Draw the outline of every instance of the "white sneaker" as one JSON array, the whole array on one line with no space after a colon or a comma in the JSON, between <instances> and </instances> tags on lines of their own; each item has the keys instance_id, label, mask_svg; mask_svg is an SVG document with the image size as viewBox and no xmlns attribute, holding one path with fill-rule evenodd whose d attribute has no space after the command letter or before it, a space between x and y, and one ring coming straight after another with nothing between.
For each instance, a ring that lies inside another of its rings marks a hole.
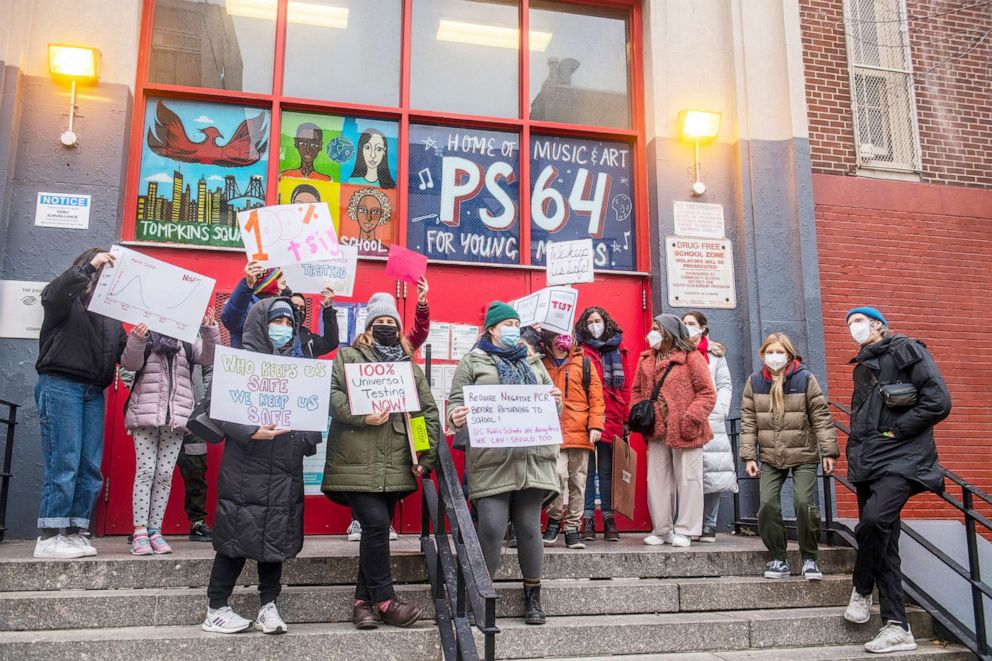
<instances>
[{"instance_id":1,"label":"white sneaker","mask_svg":"<svg viewBox=\"0 0 992 661\"><path fill-rule=\"evenodd\" d=\"M905 629L897 623L890 621L882 627L874 639L864 645L864 649L871 653L883 653L912 651L918 648L911 630Z\"/></svg>"},{"instance_id":2,"label":"white sneaker","mask_svg":"<svg viewBox=\"0 0 992 661\"><path fill-rule=\"evenodd\" d=\"M665 536L654 535L654 534L649 535L643 539L643 544L654 546L659 545L663 545L667 543L671 543L674 536L670 533Z\"/></svg>"},{"instance_id":3,"label":"white sneaker","mask_svg":"<svg viewBox=\"0 0 992 661\"><path fill-rule=\"evenodd\" d=\"M360 523L353 518L347 529L347 537L348 541L357 542L361 541L361 527Z\"/></svg>"},{"instance_id":4,"label":"white sneaker","mask_svg":"<svg viewBox=\"0 0 992 661\"><path fill-rule=\"evenodd\" d=\"M392 541L397 541L398 539L398 534L396 530L391 526L390 525L389 536L389 540Z\"/></svg>"},{"instance_id":5,"label":"white sneaker","mask_svg":"<svg viewBox=\"0 0 992 661\"><path fill-rule=\"evenodd\" d=\"M70 542L62 533L46 539L38 538L33 554L33 558L46 559L77 559L88 555L81 548Z\"/></svg>"},{"instance_id":6,"label":"white sneaker","mask_svg":"<svg viewBox=\"0 0 992 661\"><path fill-rule=\"evenodd\" d=\"M261 631L266 634L281 634L286 633L288 629L286 624L280 616L276 607L275 602L269 602L260 608L254 625L255 629Z\"/></svg>"},{"instance_id":7,"label":"white sneaker","mask_svg":"<svg viewBox=\"0 0 992 661\"><path fill-rule=\"evenodd\" d=\"M872 605L872 595L863 596L854 588L848 606L844 613L844 618L852 623L861 624L868 622L871 616L870 610Z\"/></svg>"},{"instance_id":8,"label":"white sneaker","mask_svg":"<svg viewBox=\"0 0 992 661\"><path fill-rule=\"evenodd\" d=\"M819 568L815 560L807 559L803 561L801 573L804 578L809 581L817 581L822 580L823 576L822 572Z\"/></svg>"},{"instance_id":9,"label":"white sneaker","mask_svg":"<svg viewBox=\"0 0 992 661\"><path fill-rule=\"evenodd\" d=\"M67 542L83 551L84 556L91 557L97 555L97 551L92 545L87 537L77 532L76 534L64 536Z\"/></svg>"},{"instance_id":10,"label":"white sneaker","mask_svg":"<svg viewBox=\"0 0 992 661\"><path fill-rule=\"evenodd\" d=\"M218 609L208 609L206 618L200 627L205 631L215 633L232 634L241 633L252 628L252 621L240 616L236 613L228 606Z\"/></svg>"},{"instance_id":11,"label":"white sneaker","mask_svg":"<svg viewBox=\"0 0 992 661\"><path fill-rule=\"evenodd\" d=\"M686 548L691 546L691 540L687 536L680 534L674 534L671 538L669 542L673 547L677 547Z\"/></svg>"}]
</instances>

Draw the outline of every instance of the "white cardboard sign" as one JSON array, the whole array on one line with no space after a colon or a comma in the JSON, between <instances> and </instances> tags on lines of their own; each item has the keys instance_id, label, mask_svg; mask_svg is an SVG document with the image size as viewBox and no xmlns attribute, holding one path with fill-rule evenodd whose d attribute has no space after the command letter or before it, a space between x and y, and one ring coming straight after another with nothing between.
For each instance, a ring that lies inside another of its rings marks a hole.
<instances>
[{"instance_id":1,"label":"white cardboard sign","mask_svg":"<svg viewBox=\"0 0 992 661\"><path fill-rule=\"evenodd\" d=\"M673 201L673 210L675 234L681 236L722 239L725 234L725 223L723 206L719 204L705 203L686 201Z\"/></svg>"},{"instance_id":2,"label":"white cardboard sign","mask_svg":"<svg viewBox=\"0 0 992 661\"><path fill-rule=\"evenodd\" d=\"M405 412L420 411L421 405L411 362L386 362L352 363L345 364L345 379L351 413L355 415L366 415L384 412Z\"/></svg>"},{"instance_id":3,"label":"white cardboard sign","mask_svg":"<svg viewBox=\"0 0 992 661\"><path fill-rule=\"evenodd\" d=\"M548 287L575 283L594 282L593 242L591 238L572 241L548 243L546 250L546 283Z\"/></svg>"},{"instance_id":4,"label":"white cardboard sign","mask_svg":"<svg viewBox=\"0 0 992 661\"><path fill-rule=\"evenodd\" d=\"M550 393L553 386L547 385L483 385L463 387L464 402L468 409L467 422L471 448L509 448L545 445L560 445L563 441L556 404Z\"/></svg>"},{"instance_id":5,"label":"white cardboard sign","mask_svg":"<svg viewBox=\"0 0 992 661\"><path fill-rule=\"evenodd\" d=\"M282 269L287 281L287 286L295 292L319 294L325 287L330 287L337 296L352 297L357 270L358 246L341 244L339 256L325 261L283 265Z\"/></svg>"},{"instance_id":6,"label":"white cardboard sign","mask_svg":"<svg viewBox=\"0 0 992 661\"><path fill-rule=\"evenodd\" d=\"M540 323L541 328L560 334L572 334L578 299L578 290L568 287L550 287L513 301L511 304L519 314L521 325L526 326Z\"/></svg>"},{"instance_id":7,"label":"white cardboard sign","mask_svg":"<svg viewBox=\"0 0 992 661\"><path fill-rule=\"evenodd\" d=\"M297 431L325 431L328 423L331 381L331 362L271 355L217 346L213 373L210 417L219 420L255 426L272 425Z\"/></svg>"},{"instance_id":8,"label":"white cardboard sign","mask_svg":"<svg viewBox=\"0 0 992 661\"><path fill-rule=\"evenodd\" d=\"M47 283L43 282L23 281L12 281L0 281L0 337L7 338L38 338L44 317L44 312L41 302L41 294Z\"/></svg>"},{"instance_id":9,"label":"white cardboard sign","mask_svg":"<svg viewBox=\"0 0 992 661\"><path fill-rule=\"evenodd\" d=\"M703 239L668 236L666 240L668 287L669 304L673 307L694 308L717 308L732 309L736 307L736 300L732 243L726 239Z\"/></svg>"},{"instance_id":10,"label":"white cardboard sign","mask_svg":"<svg viewBox=\"0 0 992 661\"><path fill-rule=\"evenodd\" d=\"M88 229L92 199L90 195L66 194L39 192L37 196L35 219L35 225L41 227L49 227L65 229Z\"/></svg>"},{"instance_id":11,"label":"white cardboard sign","mask_svg":"<svg viewBox=\"0 0 992 661\"><path fill-rule=\"evenodd\" d=\"M285 267L289 265L328 260L340 257L341 252L330 209L326 203L275 205L242 211L237 214L238 221L248 259L258 261L264 268Z\"/></svg>"},{"instance_id":12,"label":"white cardboard sign","mask_svg":"<svg viewBox=\"0 0 992 661\"><path fill-rule=\"evenodd\" d=\"M92 312L133 324L144 323L152 330L191 343L195 341L215 284L215 280L115 244L110 251L116 258L115 263L104 267L88 307Z\"/></svg>"}]
</instances>

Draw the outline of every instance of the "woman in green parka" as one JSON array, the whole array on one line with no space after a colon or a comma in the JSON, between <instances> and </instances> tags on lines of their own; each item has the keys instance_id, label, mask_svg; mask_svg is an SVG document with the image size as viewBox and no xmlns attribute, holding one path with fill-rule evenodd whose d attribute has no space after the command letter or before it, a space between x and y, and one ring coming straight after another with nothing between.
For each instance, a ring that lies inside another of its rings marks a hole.
<instances>
[{"instance_id":1,"label":"woman in green parka","mask_svg":"<svg viewBox=\"0 0 992 661\"><path fill-rule=\"evenodd\" d=\"M322 492L334 502L349 506L362 529L359 551L359 569L353 613L353 624L360 629L375 629L380 622L401 627L410 626L424 615L417 607L403 602L394 591L390 570L389 529L397 502L418 490L417 478L425 475L435 464L440 427L438 410L423 372L417 364L411 364L422 410L409 414L412 420L422 416L431 446L413 462L406 430L407 426L404 413L352 415L345 375L345 364L411 361L412 349L400 333L401 321L393 297L386 293L376 293L369 301L365 332L357 337L351 347L340 349L332 367L331 419Z\"/></svg>"},{"instance_id":2,"label":"woman in green parka","mask_svg":"<svg viewBox=\"0 0 992 661\"><path fill-rule=\"evenodd\" d=\"M541 508L560 492L556 466L559 447L555 445L501 449L475 449L470 442L466 452L466 477L469 487L469 497L478 516L478 534L490 575L494 576L499 564L503 536L509 521L514 524L517 537L518 558L524 582L525 621L529 624L543 624L545 619L540 600L540 591L544 549L541 537ZM495 301L489 306L485 319L485 331L474 349L462 358L454 373L449 399L449 423L452 429L460 429L466 424L468 410L464 403L463 387L474 385L521 384L550 385L560 413L561 393L553 383L538 354L534 354L520 338L520 320L516 311L506 303Z\"/></svg>"}]
</instances>

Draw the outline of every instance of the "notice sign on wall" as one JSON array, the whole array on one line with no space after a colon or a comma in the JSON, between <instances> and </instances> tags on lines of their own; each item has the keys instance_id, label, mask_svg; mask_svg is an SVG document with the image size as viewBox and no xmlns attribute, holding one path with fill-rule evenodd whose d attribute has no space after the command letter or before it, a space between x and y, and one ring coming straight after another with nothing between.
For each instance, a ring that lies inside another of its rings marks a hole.
<instances>
[{"instance_id":1,"label":"notice sign on wall","mask_svg":"<svg viewBox=\"0 0 992 661\"><path fill-rule=\"evenodd\" d=\"M556 404L551 394L551 385L486 385L482 386L465 386L463 390L465 404L468 408L467 423L471 448L507 448L562 444L562 436Z\"/></svg>"},{"instance_id":2,"label":"notice sign on wall","mask_svg":"<svg viewBox=\"0 0 992 661\"><path fill-rule=\"evenodd\" d=\"M717 240L669 236L666 240L668 287L668 302L673 307L706 308L722 308L731 309L736 307L735 284L731 241L724 239Z\"/></svg>"},{"instance_id":3,"label":"notice sign on wall","mask_svg":"<svg viewBox=\"0 0 992 661\"><path fill-rule=\"evenodd\" d=\"M420 411L421 405L411 362L375 362L373 363L349 363L344 366L350 410L353 415L366 415L384 412L403 412Z\"/></svg>"},{"instance_id":4,"label":"notice sign on wall","mask_svg":"<svg viewBox=\"0 0 992 661\"><path fill-rule=\"evenodd\" d=\"M675 233L680 236L715 238L719 239L725 237L725 224L723 206L719 204L715 204L686 201L673 201L673 210Z\"/></svg>"},{"instance_id":5,"label":"notice sign on wall","mask_svg":"<svg viewBox=\"0 0 992 661\"><path fill-rule=\"evenodd\" d=\"M91 205L91 195L64 194L39 192L37 196L35 226L68 229L88 229Z\"/></svg>"},{"instance_id":6,"label":"notice sign on wall","mask_svg":"<svg viewBox=\"0 0 992 661\"><path fill-rule=\"evenodd\" d=\"M44 311L41 304L41 294L47 283L30 281L0 281L0 337L7 338L38 338L44 315Z\"/></svg>"}]
</instances>

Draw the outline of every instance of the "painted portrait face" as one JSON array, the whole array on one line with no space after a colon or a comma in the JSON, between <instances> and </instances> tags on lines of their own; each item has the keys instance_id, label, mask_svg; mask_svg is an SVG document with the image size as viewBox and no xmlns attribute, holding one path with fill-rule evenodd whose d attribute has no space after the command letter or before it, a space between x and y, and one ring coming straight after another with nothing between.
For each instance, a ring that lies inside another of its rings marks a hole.
<instances>
[{"instance_id":1,"label":"painted portrait face","mask_svg":"<svg viewBox=\"0 0 992 661\"><path fill-rule=\"evenodd\" d=\"M322 134L320 130L305 126L300 129L294 141L294 144L298 151L303 162L312 163L319 154L323 145Z\"/></svg>"},{"instance_id":2,"label":"painted portrait face","mask_svg":"<svg viewBox=\"0 0 992 661\"><path fill-rule=\"evenodd\" d=\"M383 214L383 210L379 201L375 196L367 195L361 198L357 207L356 220L363 233L371 233L379 224Z\"/></svg>"},{"instance_id":3,"label":"painted portrait face","mask_svg":"<svg viewBox=\"0 0 992 661\"><path fill-rule=\"evenodd\" d=\"M316 203L320 201L319 196L315 196L310 190L299 190L294 192L290 203L302 203L300 204Z\"/></svg>"},{"instance_id":4,"label":"painted portrait face","mask_svg":"<svg viewBox=\"0 0 992 661\"><path fill-rule=\"evenodd\" d=\"M386 145L383 136L374 133L363 147L363 156L369 173L371 174L376 172L386 153Z\"/></svg>"}]
</instances>

